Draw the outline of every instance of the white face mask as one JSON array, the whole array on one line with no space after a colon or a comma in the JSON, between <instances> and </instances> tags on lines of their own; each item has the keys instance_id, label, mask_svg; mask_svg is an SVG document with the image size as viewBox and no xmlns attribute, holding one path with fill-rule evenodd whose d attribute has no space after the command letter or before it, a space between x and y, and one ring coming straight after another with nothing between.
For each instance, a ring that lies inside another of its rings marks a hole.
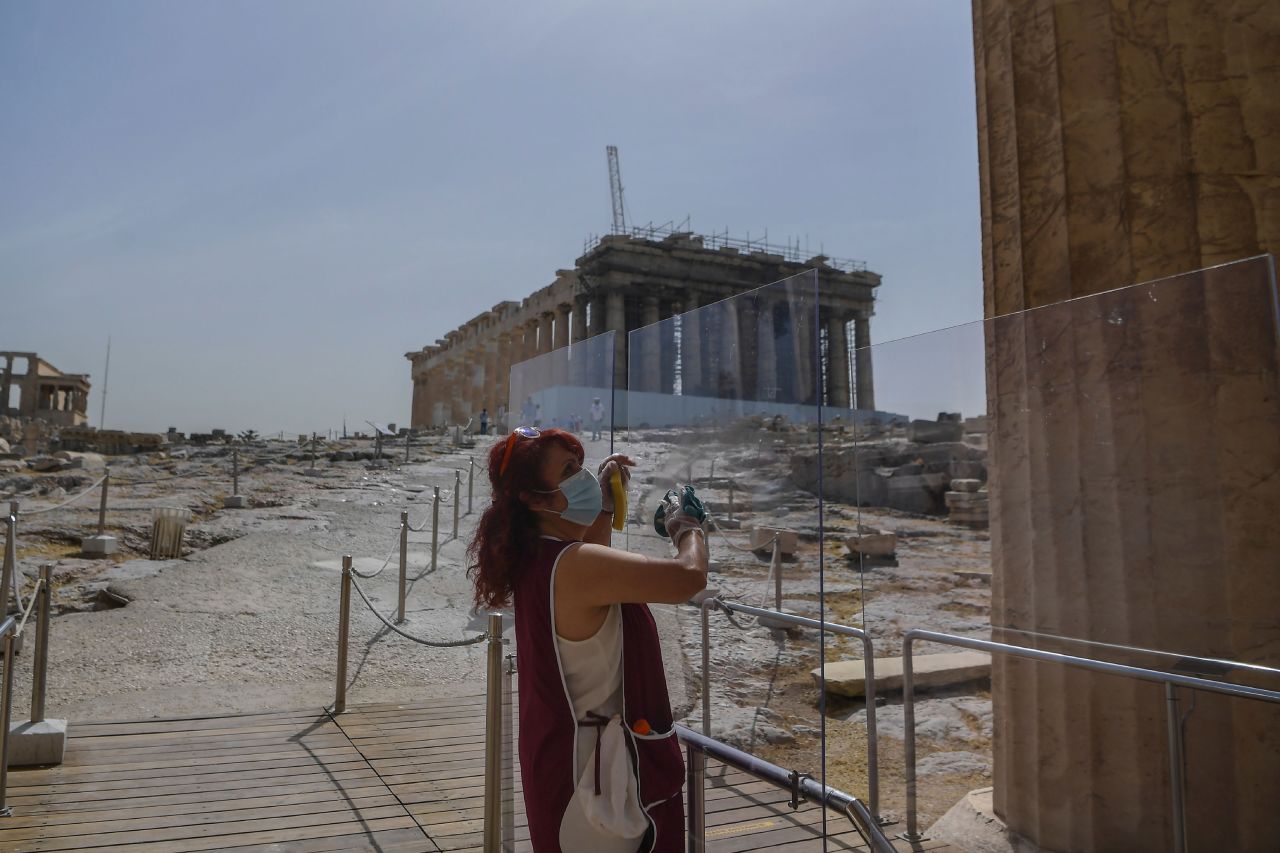
<instances>
[{"instance_id":1,"label":"white face mask","mask_svg":"<svg viewBox=\"0 0 1280 853\"><path fill-rule=\"evenodd\" d=\"M535 490L544 493L553 493L558 491L564 494L568 503L565 509L556 514L574 524L588 526L593 523L602 510L602 498L598 478L588 470L584 468L562 481L557 490ZM546 512L557 512L553 510L540 510Z\"/></svg>"}]
</instances>

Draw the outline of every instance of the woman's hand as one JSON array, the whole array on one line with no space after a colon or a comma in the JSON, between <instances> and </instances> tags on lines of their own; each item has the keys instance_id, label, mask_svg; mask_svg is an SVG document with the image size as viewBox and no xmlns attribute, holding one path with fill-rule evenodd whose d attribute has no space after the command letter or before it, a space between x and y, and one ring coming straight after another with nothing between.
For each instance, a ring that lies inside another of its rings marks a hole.
<instances>
[{"instance_id":1,"label":"woman's hand","mask_svg":"<svg viewBox=\"0 0 1280 853\"><path fill-rule=\"evenodd\" d=\"M615 505L610 481L615 472L620 474L624 490L627 485L631 476L628 467L635 467L635 462L625 454L617 453L606 458L598 468L598 478L601 491L603 511L613 514Z\"/></svg>"}]
</instances>

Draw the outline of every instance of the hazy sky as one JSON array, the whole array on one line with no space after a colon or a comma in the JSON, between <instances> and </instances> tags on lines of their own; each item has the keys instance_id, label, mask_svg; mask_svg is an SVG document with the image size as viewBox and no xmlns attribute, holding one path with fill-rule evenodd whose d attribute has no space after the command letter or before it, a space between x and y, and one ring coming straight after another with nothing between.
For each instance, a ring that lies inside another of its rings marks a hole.
<instances>
[{"instance_id":1,"label":"hazy sky","mask_svg":"<svg viewBox=\"0 0 1280 853\"><path fill-rule=\"evenodd\" d=\"M879 342L982 317L972 38L968 3L955 0L646 3L152 2L47 3L4 1L0 13L0 349L34 350L66 371L92 373L91 422L97 425L107 334L113 335L107 427L311 431L371 420L407 423L411 389L405 352L419 348L501 300L522 298L574 263L588 234L608 231L611 212L604 146L619 145L628 210L639 222L691 218L695 230L807 239L812 250L864 260L884 276L872 335Z\"/></svg>"}]
</instances>

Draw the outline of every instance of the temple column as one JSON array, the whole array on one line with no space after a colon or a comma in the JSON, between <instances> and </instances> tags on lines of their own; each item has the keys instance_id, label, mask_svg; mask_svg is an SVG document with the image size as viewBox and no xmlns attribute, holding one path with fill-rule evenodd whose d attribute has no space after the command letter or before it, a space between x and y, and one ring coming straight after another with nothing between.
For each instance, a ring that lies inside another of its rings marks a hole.
<instances>
[{"instance_id":1,"label":"temple column","mask_svg":"<svg viewBox=\"0 0 1280 853\"><path fill-rule=\"evenodd\" d=\"M627 389L627 340L625 298L622 290L614 288L607 293L605 299L605 330L615 331L614 350L614 388Z\"/></svg>"},{"instance_id":2,"label":"temple column","mask_svg":"<svg viewBox=\"0 0 1280 853\"><path fill-rule=\"evenodd\" d=\"M724 399L736 400L741 398L741 378L738 357L739 348L738 315L733 301L728 300L717 303L714 312L716 316L716 326L715 333L719 335L717 345L716 374L713 378L715 396Z\"/></svg>"},{"instance_id":3,"label":"temple column","mask_svg":"<svg viewBox=\"0 0 1280 853\"><path fill-rule=\"evenodd\" d=\"M693 292L686 294L683 306L680 349L682 395L701 395L704 386L701 373L703 361L702 354L702 336L700 332L701 318L698 295Z\"/></svg>"},{"instance_id":4,"label":"temple column","mask_svg":"<svg viewBox=\"0 0 1280 853\"><path fill-rule=\"evenodd\" d=\"M509 331L498 335L497 366L497 372L495 376L495 384L497 388L497 407L510 407L510 383L512 335ZM492 414L496 417L498 409L494 409Z\"/></svg>"},{"instance_id":5,"label":"temple column","mask_svg":"<svg viewBox=\"0 0 1280 853\"><path fill-rule=\"evenodd\" d=\"M572 342L575 343L584 340L588 337L587 310L588 299L584 296L576 296L572 308Z\"/></svg>"},{"instance_id":6,"label":"temple column","mask_svg":"<svg viewBox=\"0 0 1280 853\"><path fill-rule=\"evenodd\" d=\"M855 399L856 408L862 410L875 410L874 380L870 334L870 312L859 311L854 314L854 345Z\"/></svg>"},{"instance_id":7,"label":"temple column","mask_svg":"<svg viewBox=\"0 0 1280 853\"><path fill-rule=\"evenodd\" d=\"M484 384L482 388L482 395L483 407L488 411L490 422L495 417L500 396L501 381L498 360L498 341L496 335L488 335L483 345L484 361Z\"/></svg>"},{"instance_id":8,"label":"temple column","mask_svg":"<svg viewBox=\"0 0 1280 853\"><path fill-rule=\"evenodd\" d=\"M778 373L774 312L776 303L767 296L762 298L757 310L756 344L757 358L757 384L758 400L775 401L779 400Z\"/></svg>"},{"instance_id":9,"label":"temple column","mask_svg":"<svg viewBox=\"0 0 1280 853\"><path fill-rule=\"evenodd\" d=\"M993 624L1274 667L1280 666L1280 585L1274 582L1280 539L1280 476L1280 440L1274 307L1259 280L1250 285L1228 266L1130 291L1115 289L1280 249L1280 135L1277 131L1275 59L1280 27L1274 0L1126 2L973 0L987 359ZM1157 685L996 655L992 663L994 807L1012 832L1050 850L1163 851L1173 849L1164 693ZM1185 734L1187 850L1273 850L1280 829L1280 713L1274 705L1179 689ZM1153 666L1151 657L1132 655L1121 662Z\"/></svg>"},{"instance_id":10,"label":"temple column","mask_svg":"<svg viewBox=\"0 0 1280 853\"><path fill-rule=\"evenodd\" d=\"M553 350L553 344L552 340L554 313L547 311L540 314L538 320L538 328L537 351L540 354L544 354Z\"/></svg>"},{"instance_id":11,"label":"temple column","mask_svg":"<svg viewBox=\"0 0 1280 853\"><path fill-rule=\"evenodd\" d=\"M554 318L554 348L558 349L568 346L570 341L570 315L573 305L565 303L557 306Z\"/></svg>"},{"instance_id":12,"label":"temple column","mask_svg":"<svg viewBox=\"0 0 1280 853\"><path fill-rule=\"evenodd\" d=\"M758 376L759 296L740 296L731 302L737 311L739 348L737 362L741 380L740 388L742 397L749 400L759 400Z\"/></svg>"},{"instance_id":13,"label":"temple column","mask_svg":"<svg viewBox=\"0 0 1280 853\"><path fill-rule=\"evenodd\" d=\"M795 369L794 376L787 378L795 383L794 402L805 405L815 404L815 369L817 365L815 359L813 333L813 313L817 308L806 305L799 310L794 299L790 304L789 320L791 324L792 348Z\"/></svg>"},{"instance_id":14,"label":"temple column","mask_svg":"<svg viewBox=\"0 0 1280 853\"><path fill-rule=\"evenodd\" d=\"M631 355L640 359L641 391L660 392L661 360L661 330L656 326L660 321L660 306L657 296L647 295L642 298L642 313L641 324L644 329L640 336L643 341L643 351Z\"/></svg>"},{"instance_id":15,"label":"temple column","mask_svg":"<svg viewBox=\"0 0 1280 853\"><path fill-rule=\"evenodd\" d=\"M847 320L838 312L832 308L830 315L826 317L827 343L827 404L834 408L850 408L850 395Z\"/></svg>"}]
</instances>

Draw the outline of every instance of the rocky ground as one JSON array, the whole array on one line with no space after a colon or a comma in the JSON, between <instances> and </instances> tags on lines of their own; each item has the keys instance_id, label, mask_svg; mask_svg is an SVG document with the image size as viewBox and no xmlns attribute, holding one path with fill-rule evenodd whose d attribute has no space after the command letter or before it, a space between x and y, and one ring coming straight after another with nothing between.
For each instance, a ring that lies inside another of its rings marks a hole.
<instances>
[{"instance_id":1,"label":"rocky ground","mask_svg":"<svg viewBox=\"0 0 1280 853\"><path fill-rule=\"evenodd\" d=\"M231 492L229 446L188 447L152 456L113 457L107 531L121 539L121 554L101 562L79 557L79 539L96 531L97 489L67 506L40 513L73 497L102 476L91 457L64 471L7 466L1 493L21 500L18 550L26 591L40 564L52 564L55 590L48 691L49 714L84 721L318 707L333 701L340 556L351 553L366 572L391 564L363 587L382 614L395 612L399 513L409 511L410 533L407 632L433 639L458 639L483 629L483 618L473 615L462 550L487 496L483 437L474 448L455 447L445 436L416 440L407 464L402 444L374 462L368 443L348 442L321 448L316 462L293 443L265 441L239 448L246 509L222 509L222 499ZM989 632L988 546L985 533L954 526L940 518L827 502L820 588L818 518L814 496L791 483L790 457L813 442L813 435L748 429L719 436L634 431L617 443L641 462L631 492L633 520L614 544L658 555L669 547L653 533L650 517L658 496L677 480L692 479L724 529L712 538L713 586L728 598L769 607L774 599L768 556L749 553L744 525L778 526L799 533L799 552L784 565L784 609L868 629L879 657L898 655L902 631L916 626L977 636ZM810 630L775 631L716 613L710 619L712 732L789 768L820 774L825 729L827 783L861 795L866 793L866 707L861 701L830 698L823 710L811 671L819 664L818 634ZM476 694L484 689L483 646L439 650L412 644L388 631L357 599L353 599L348 702L412 701L433 695ZM989 784L991 712L985 684L925 696L917 707L923 826L971 789ZM696 608L658 608L674 702L689 725L701 727L701 626ZM878 710L882 812L899 815L903 806L901 698L889 695ZM159 506L191 511L182 558L148 560L152 513ZM861 526L898 533L897 560L873 566L850 560L842 539ZM453 503L441 504L437 570L430 571L432 486L452 502L456 471L461 471L459 538L453 538ZM16 669L15 717L22 717L30 682L30 654L23 654ZM860 658L861 646L828 635L825 659ZM467 513L467 479L475 459L473 512ZM601 441L587 447L596 460L608 451Z\"/></svg>"}]
</instances>

